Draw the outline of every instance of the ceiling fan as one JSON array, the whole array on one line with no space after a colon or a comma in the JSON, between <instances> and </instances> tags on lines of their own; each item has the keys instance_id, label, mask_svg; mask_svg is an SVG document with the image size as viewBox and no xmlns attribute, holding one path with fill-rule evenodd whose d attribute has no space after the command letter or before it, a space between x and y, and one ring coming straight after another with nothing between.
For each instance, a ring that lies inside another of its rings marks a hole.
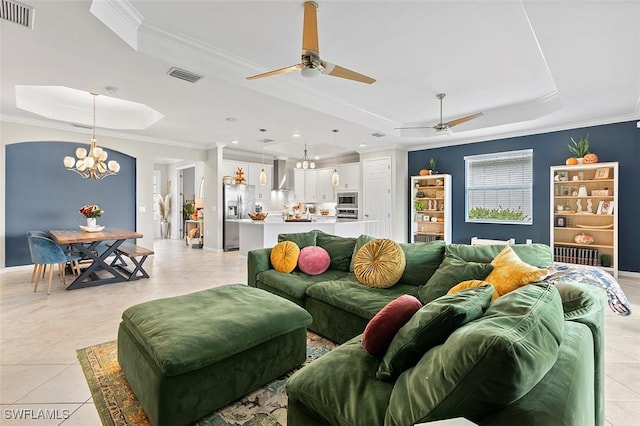
<instances>
[{"instance_id":1,"label":"ceiling fan","mask_svg":"<svg viewBox=\"0 0 640 426\"><path fill-rule=\"evenodd\" d=\"M294 71L301 71L301 74L306 77L316 77L322 74L327 74L333 76L370 84L375 83L375 79L348 69L325 61L320 58L319 53L318 33L317 24L317 3L308 0L304 5L303 35L302 44L302 54L301 63L291 66L248 77L247 80L252 80L277 75Z\"/></svg>"},{"instance_id":2,"label":"ceiling fan","mask_svg":"<svg viewBox=\"0 0 640 426\"><path fill-rule=\"evenodd\" d=\"M452 127L463 123L479 117L485 115L481 112L477 113L467 116L458 118L447 122L443 122L442 114L442 110L443 98L447 95L443 93L438 93L436 96L440 103L440 122L434 126L423 126L407 127L395 128L398 129L419 129L432 128L439 132L446 132Z\"/></svg>"}]
</instances>

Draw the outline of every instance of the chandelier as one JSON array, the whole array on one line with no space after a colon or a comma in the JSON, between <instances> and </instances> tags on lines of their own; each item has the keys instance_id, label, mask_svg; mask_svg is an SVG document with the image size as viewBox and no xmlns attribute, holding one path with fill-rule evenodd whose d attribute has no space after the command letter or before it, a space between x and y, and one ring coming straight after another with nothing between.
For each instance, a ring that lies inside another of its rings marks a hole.
<instances>
[{"instance_id":1,"label":"chandelier","mask_svg":"<svg viewBox=\"0 0 640 426\"><path fill-rule=\"evenodd\" d=\"M64 159L64 165L68 170L72 170L86 179L92 178L98 180L108 176L117 174L120 169L120 165L117 161L113 160L106 162L108 155L106 151L97 146L97 142L95 134L96 124L96 114L95 101L97 93L91 92L93 99L93 122L92 135L89 152L83 147L78 147L75 152L77 159L68 155Z\"/></svg>"},{"instance_id":2,"label":"chandelier","mask_svg":"<svg viewBox=\"0 0 640 426\"><path fill-rule=\"evenodd\" d=\"M315 165L316 166L314 161L308 159L307 152L307 145L305 142L305 146L303 158L296 163L296 168L298 169L302 168L303 169L315 169Z\"/></svg>"}]
</instances>

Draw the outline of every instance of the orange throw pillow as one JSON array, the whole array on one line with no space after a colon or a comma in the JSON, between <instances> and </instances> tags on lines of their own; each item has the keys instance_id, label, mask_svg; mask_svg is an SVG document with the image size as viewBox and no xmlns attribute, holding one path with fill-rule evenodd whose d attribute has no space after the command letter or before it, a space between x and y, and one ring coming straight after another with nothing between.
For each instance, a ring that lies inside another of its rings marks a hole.
<instances>
[{"instance_id":1,"label":"orange throw pillow","mask_svg":"<svg viewBox=\"0 0 640 426\"><path fill-rule=\"evenodd\" d=\"M270 259L274 269L280 272L289 273L293 271L297 264L300 253L298 245L291 241L283 241L274 246L271 252Z\"/></svg>"},{"instance_id":2,"label":"orange throw pillow","mask_svg":"<svg viewBox=\"0 0 640 426\"><path fill-rule=\"evenodd\" d=\"M459 283L450 289L446 294L453 294L465 290L473 288L480 287L484 285L492 285L488 282L483 280L466 280L468 281L463 281ZM498 292L494 289L491 298L490 302L495 301L499 296Z\"/></svg>"},{"instance_id":3,"label":"orange throw pillow","mask_svg":"<svg viewBox=\"0 0 640 426\"><path fill-rule=\"evenodd\" d=\"M536 282L540 280L548 274L548 270L532 266L522 261L512 248L507 245L491 262L494 268L492 272L483 280L492 284L500 296L504 295L524 285Z\"/></svg>"}]
</instances>

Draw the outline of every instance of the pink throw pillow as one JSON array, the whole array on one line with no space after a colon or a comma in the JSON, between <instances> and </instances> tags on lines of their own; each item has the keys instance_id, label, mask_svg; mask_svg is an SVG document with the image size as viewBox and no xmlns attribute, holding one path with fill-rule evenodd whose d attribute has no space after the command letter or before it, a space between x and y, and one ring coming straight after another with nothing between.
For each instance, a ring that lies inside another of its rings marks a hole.
<instances>
[{"instance_id":1,"label":"pink throw pillow","mask_svg":"<svg viewBox=\"0 0 640 426\"><path fill-rule=\"evenodd\" d=\"M317 246L308 246L301 249L298 261L298 266L301 271L309 275L318 275L326 271L330 264L330 257L328 253L324 248Z\"/></svg>"},{"instance_id":2,"label":"pink throw pillow","mask_svg":"<svg viewBox=\"0 0 640 426\"><path fill-rule=\"evenodd\" d=\"M417 311L421 309L423 305L416 297L405 294L395 299L389 303L372 318L367 325L364 331L361 342L364 349L370 354L381 358L386 352L393 338L397 332Z\"/></svg>"}]
</instances>

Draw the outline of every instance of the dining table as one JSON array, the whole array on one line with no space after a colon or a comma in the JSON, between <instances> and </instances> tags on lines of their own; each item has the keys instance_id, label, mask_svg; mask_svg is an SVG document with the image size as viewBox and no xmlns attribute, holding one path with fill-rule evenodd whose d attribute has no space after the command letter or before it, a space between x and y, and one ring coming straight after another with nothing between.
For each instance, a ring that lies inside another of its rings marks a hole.
<instances>
[{"instance_id":1,"label":"dining table","mask_svg":"<svg viewBox=\"0 0 640 426\"><path fill-rule=\"evenodd\" d=\"M70 246L73 252L76 252L86 260L89 265L74 280L66 289L70 290L107 284L129 281L129 274L107 261L110 256L114 256L117 250L126 240L140 238L144 236L136 231L106 227L99 231L71 230L50 230L49 233L57 244Z\"/></svg>"}]
</instances>

